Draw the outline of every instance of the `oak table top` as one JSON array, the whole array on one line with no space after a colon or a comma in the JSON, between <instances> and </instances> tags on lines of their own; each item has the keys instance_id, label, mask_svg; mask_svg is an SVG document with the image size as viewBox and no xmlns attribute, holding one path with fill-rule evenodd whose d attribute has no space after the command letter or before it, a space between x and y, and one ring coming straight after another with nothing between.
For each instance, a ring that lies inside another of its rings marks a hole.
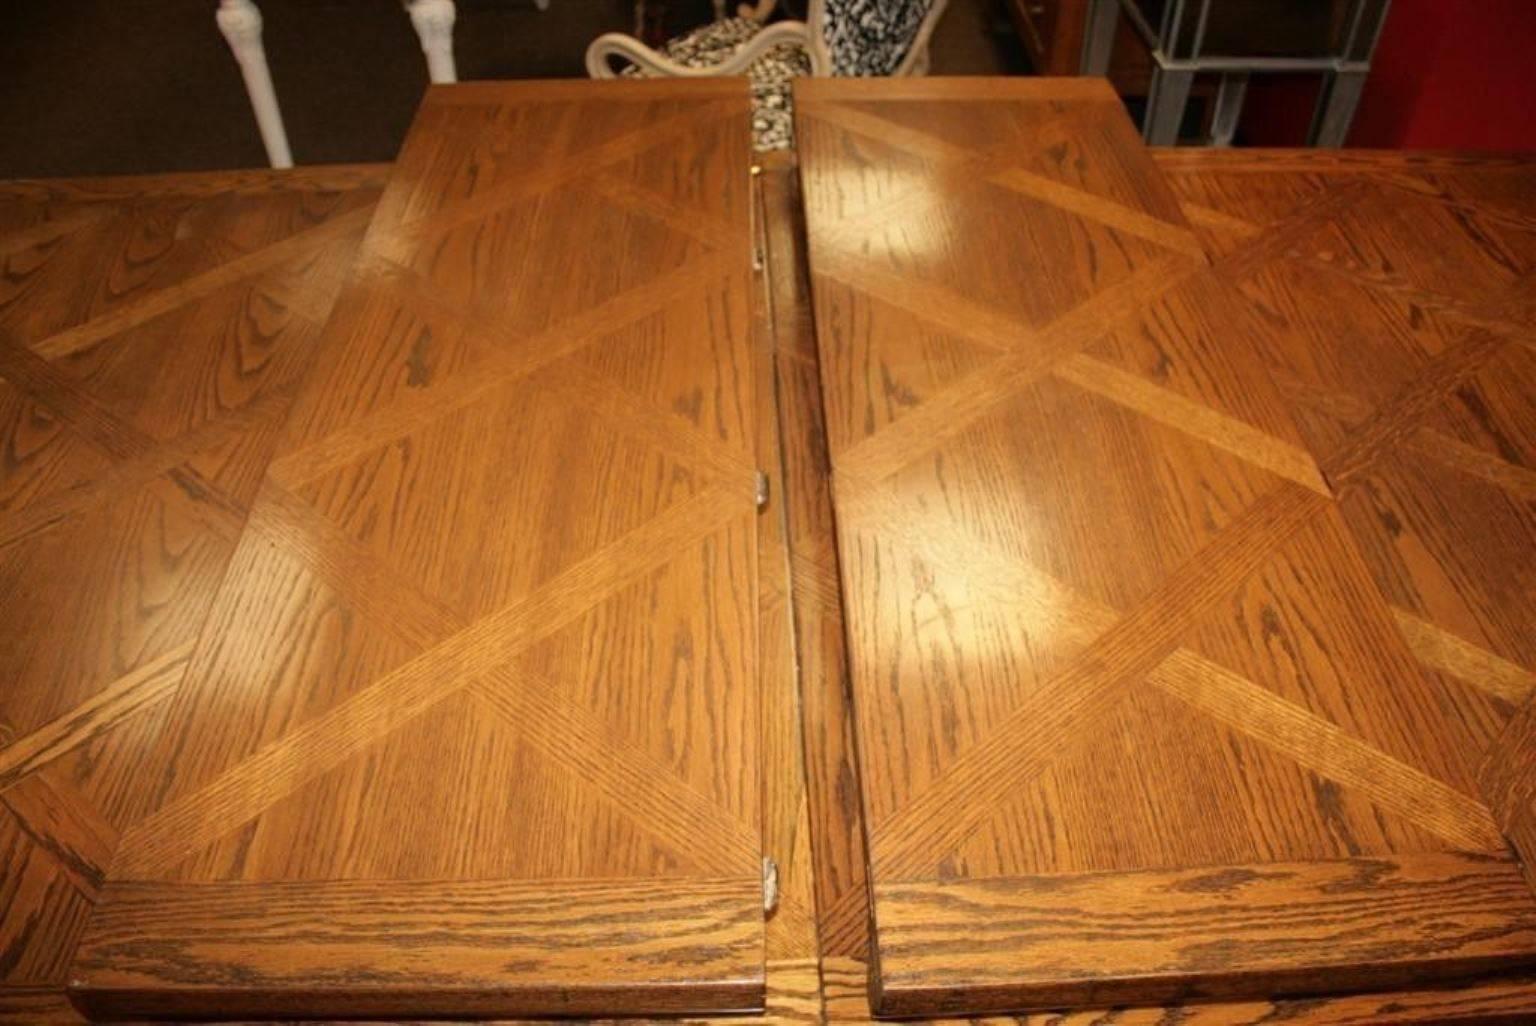
<instances>
[{"instance_id":1,"label":"oak table top","mask_svg":"<svg viewBox=\"0 0 1536 1026\"><path fill-rule=\"evenodd\" d=\"M142 814L123 830L69 974L73 1000L91 1016L448 1016L666 1013L757 1009L763 1004L764 952L760 715L756 670L757 575L746 86L721 81L643 85L487 84L429 91L324 329L301 345L234 346L222 367L167 366L156 413L189 420L263 370L298 381L248 510L234 511L227 569L199 550L175 545L164 558L203 571L212 600L155 666L186 665L137 773L150 783ZM146 606L175 597L145 586Z\"/></svg>"},{"instance_id":2,"label":"oak table top","mask_svg":"<svg viewBox=\"0 0 1536 1026\"><path fill-rule=\"evenodd\" d=\"M0 674L0 1023L79 1023L63 995L75 946L124 849L167 800L162 745L201 633L250 530L264 530L333 601L315 648L345 644L383 610L388 630L422 630L421 607L401 603L382 548L360 552L297 505L253 516L277 494L271 459L294 451L290 433L321 372L337 373L326 326L334 303L410 256L389 236L361 263L357 251L390 169L376 166L0 184ZM1504 338L1529 338L1522 242L1536 224L1529 162L1455 154L1156 151L1137 173L1158 175L1198 243L1165 246L1232 269L1252 307L1316 362L1263 359L1284 418L1242 410L1217 424L1251 447L1234 423L1291 424L1320 469L1337 441L1365 431L1416 373L1438 380L1436 326L1471 323ZM773 478L768 514L752 521L759 560L754 596L762 850L778 865L778 905L762 927L764 1013L745 1022L869 1022L866 852L830 483L820 360L811 321L796 172L779 161L762 176L752 356L742 421L755 438L749 459ZM1536 499L1529 343L1473 356L1467 376L1440 381L1381 432L1367 470L1335 496L1348 536L1417 669L1445 686L1489 694L1490 722L1462 737L1477 764L1471 793L1519 850L1531 852L1536 714L1532 713L1531 502ZM1249 997L1116 1008L1086 998L1076 1011L997 1020L997 1024L1303 1024L1422 1023L1536 1016L1536 984L1500 958L1501 974L1448 984L1293 999L1259 985ZM644 194L609 167L583 195L623 195L685 234L719 230L695 215L714 165L653 157ZM449 360L423 329L404 355L379 367L376 391L317 432L494 365ZM953 158L858 98L851 108L883 117L842 141L854 158L898 142L920 157L883 159L893 188L946 169ZM947 98L921 126L940 140L965 140L966 99L1024 100L1009 83L885 83L895 96ZM1349 738L1308 780L1342 846L1361 845L1347 814L1381 798L1339 777L1338 759L1360 754ZM1168 354L1171 319L1126 371L1205 405L1235 399L1188 385L1189 363ZM280 864L271 840L293 822L267 813L204 847L237 865ZM881 392L894 420L927 398L917 362L886 359ZM1317 271L1304 288L1336 282L1325 318L1300 285L1265 305L1249 277L1267 260L1270 273ZM636 364L591 369L642 399L666 395L634 338ZM414 776L430 778L456 759L454 730L434 727L432 751L413 756ZM364 843L336 859L421 852L410 838L380 843L359 826L330 825ZM294 703L292 686L270 710L277 733L336 699ZM358 777L389 770L383 756L331 755ZM337 800L329 785L307 784L273 808ZM356 559L330 571L298 529ZM546 117L587 87L545 83ZM1360 204L1349 247L1322 230ZM474 162L490 179L519 158L512 149ZM430 328L470 314L429 307L414 312ZM504 727L487 714L486 752L506 752ZM369 817L392 802L367 806L361 789L341 797ZM1473 871L1448 910L1487 882ZM668 407L699 426L697 401ZM281 859L316 858L302 838ZM186 883L202 855L162 882ZM1390 877L1377 850L1361 848L1362 858ZM670 339L661 326L643 330L659 350ZM468 799L431 806L450 818ZM1265 457L1296 477L1304 464ZM1182 432L1201 416L1181 404ZM1272 662L1290 658L1277 631ZM440 918L444 896L421 891ZM1069 210L1082 197L1050 190ZM601 130L610 143L635 123ZM1382 946L1400 961L1403 937Z\"/></svg>"},{"instance_id":3,"label":"oak table top","mask_svg":"<svg viewBox=\"0 0 1536 1026\"><path fill-rule=\"evenodd\" d=\"M882 1014L952 1014L1385 987L1506 970L1536 960L1536 903L1504 838L1504 810L1479 769L1531 688L1536 536L1529 499L1533 358L1527 310L1536 258L1536 201L1528 162L1403 161L1367 179L1312 174L1259 185L1212 177L1235 198L1192 220L1106 86L1090 80L806 82L797 85L800 158L873 906L871 1000ZM1298 193L1264 208L1266 187Z\"/></svg>"}]
</instances>

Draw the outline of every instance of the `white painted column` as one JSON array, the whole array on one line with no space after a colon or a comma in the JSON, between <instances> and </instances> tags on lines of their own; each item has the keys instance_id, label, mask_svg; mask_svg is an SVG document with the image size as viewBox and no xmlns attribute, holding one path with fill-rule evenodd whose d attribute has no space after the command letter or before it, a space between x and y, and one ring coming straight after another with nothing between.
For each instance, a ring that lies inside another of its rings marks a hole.
<instances>
[{"instance_id":1,"label":"white painted column","mask_svg":"<svg viewBox=\"0 0 1536 1026\"><path fill-rule=\"evenodd\" d=\"M457 81L456 67L453 49L452 30L456 15L454 0L410 0L408 10L413 25L420 39L428 66L429 78L432 83L452 83Z\"/></svg>"},{"instance_id":2,"label":"white painted column","mask_svg":"<svg viewBox=\"0 0 1536 1026\"><path fill-rule=\"evenodd\" d=\"M292 168L293 162L285 129L273 86L262 42L262 15L252 0L221 0L215 16L218 27L229 45L240 68L270 164L274 168Z\"/></svg>"}]
</instances>

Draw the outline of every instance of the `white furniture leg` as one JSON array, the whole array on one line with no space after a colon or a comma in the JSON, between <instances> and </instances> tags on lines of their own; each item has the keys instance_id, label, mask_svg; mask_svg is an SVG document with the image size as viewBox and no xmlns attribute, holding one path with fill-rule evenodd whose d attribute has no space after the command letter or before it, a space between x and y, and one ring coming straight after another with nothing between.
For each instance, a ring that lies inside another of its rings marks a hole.
<instances>
[{"instance_id":1,"label":"white furniture leg","mask_svg":"<svg viewBox=\"0 0 1536 1026\"><path fill-rule=\"evenodd\" d=\"M292 168L293 162L284 124L275 94L262 42L262 17L259 10L251 0L221 0L215 16L218 27L229 45L240 68L270 164L274 168Z\"/></svg>"},{"instance_id":2,"label":"white furniture leg","mask_svg":"<svg viewBox=\"0 0 1536 1026\"><path fill-rule=\"evenodd\" d=\"M453 49L452 30L456 15L454 0L411 0L408 9L412 23L420 39L428 66L429 80L433 83L453 83L457 81L456 67Z\"/></svg>"}]
</instances>

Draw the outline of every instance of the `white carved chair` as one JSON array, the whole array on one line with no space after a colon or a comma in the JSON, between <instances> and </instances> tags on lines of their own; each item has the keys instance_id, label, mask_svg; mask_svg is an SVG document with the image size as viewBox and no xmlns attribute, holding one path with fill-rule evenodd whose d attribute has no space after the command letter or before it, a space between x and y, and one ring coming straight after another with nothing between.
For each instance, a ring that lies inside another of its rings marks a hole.
<instances>
[{"instance_id":1,"label":"white carved chair","mask_svg":"<svg viewBox=\"0 0 1536 1026\"><path fill-rule=\"evenodd\" d=\"M262 40L262 15L253 0L220 0L215 19L240 67L271 167L292 168L293 162L284 124L273 86ZM402 0L422 46L431 83L452 83L457 81L452 35L456 12L454 0ZM550 0L532 0L539 10L547 10Z\"/></svg>"},{"instance_id":2,"label":"white carved chair","mask_svg":"<svg viewBox=\"0 0 1536 1026\"><path fill-rule=\"evenodd\" d=\"M929 39L949 0L810 0L806 21L780 21L765 25L754 19L771 11L773 4L766 2L740 5L740 17L724 19L671 40L658 52L632 36L609 32L591 42L585 62L590 77L693 77L745 75L753 82L754 132L759 150L790 146L792 121L790 81L795 75L838 76L881 75L898 76L927 74Z\"/></svg>"}]
</instances>

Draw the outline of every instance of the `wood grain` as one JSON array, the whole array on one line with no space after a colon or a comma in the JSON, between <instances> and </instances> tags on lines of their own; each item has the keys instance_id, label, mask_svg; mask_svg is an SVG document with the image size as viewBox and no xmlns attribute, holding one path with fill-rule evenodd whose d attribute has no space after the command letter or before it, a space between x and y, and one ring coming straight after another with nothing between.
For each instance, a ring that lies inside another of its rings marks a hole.
<instances>
[{"instance_id":1,"label":"wood grain","mask_svg":"<svg viewBox=\"0 0 1536 1026\"><path fill-rule=\"evenodd\" d=\"M890 92L820 81L801 90L797 110L817 345L839 553L798 557L812 602L827 592L820 567L841 574L859 793L876 905L870 955L875 1015L978 1014L1021 1008L1020 994L1072 1005L1340 991L1515 968L1528 963L1532 939L1521 926L1483 956L1440 959L1413 939L1437 934L1438 874L1406 872L1402 915L1376 921L1378 949L1277 944L1273 962L1212 961L1154 984L1170 960L1127 939L1119 960L1085 985L1070 960L987 958L1020 925L1009 920L989 934L986 882L1193 873L1206 866L1278 867L1323 881L1342 858L1406 865L1498 864L1506 886L1521 880L1505 853L1505 822L1479 783L1479 764L1501 733L1529 657L1514 625L1524 623L1525 514L1515 512L1528 459L1524 351L1514 340L1530 247L1519 187L1477 183L1461 160L1278 158L1276 174L1254 158L1148 159L1114 107L1082 84L1012 83L992 96L968 83L908 83ZM879 903L898 891L967 895L976 920L899 942ZM1247 939L1238 920L1201 932L1212 951L1239 952ZM837 923L857 923L861 903L843 890L822 911ZM1170 898L1165 918L1200 915L1198 895ZM1087 914L1115 915L1121 899L1106 892ZM832 955L858 957L859 930L835 927L853 939ZM1529 897L1509 886L1516 921ZM1474 538L1475 509L1493 529Z\"/></svg>"},{"instance_id":2,"label":"wood grain","mask_svg":"<svg viewBox=\"0 0 1536 1026\"><path fill-rule=\"evenodd\" d=\"M279 1009L322 1015L644 1014L737 1011L764 1005L763 742L757 662L756 405L751 333L746 95L742 84L641 88L621 116L593 90L518 85L430 93L324 328L282 378L292 386L291 414L269 436L269 479L252 483L250 511L142 771L152 798L123 832L83 955L76 1002L97 1017L137 1016L158 1004L181 1015L256 1015ZM286 893L324 909L332 885L340 908L351 894L402 895L395 922L415 921L441 944L402 936L393 969L341 943L347 923L301 967L289 958ZM21 363L31 387L101 443L116 440L62 384ZM488 916L496 937L472 938L498 900L539 908L546 919ZM435 916L469 880L489 888L460 916ZM197 985L200 958L226 981L252 980L247 995ZM550 942L542 959L496 949L518 935L533 949ZM545 927L571 897L567 944ZM541 156L524 145L533 125L548 127ZM809 953L803 938L773 952L792 961ZM204 946L220 933L244 939L228 951ZM455 935L486 956L464 962ZM157 939L136 950L118 941L136 935ZM328 258L315 273L332 287ZM160 915L185 900L187 916Z\"/></svg>"},{"instance_id":3,"label":"wood grain","mask_svg":"<svg viewBox=\"0 0 1536 1026\"><path fill-rule=\"evenodd\" d=\"M1511 718L1484 757L1479 774L1480 789L1515 850L1524 860L1528 875L1532 874L1532 860L1536 853L1536 833L1533 829L1533 812L1536 808L1536 702L1528 699Z\"/></svg>"},{"instance_id":4,"label":"wood grain","mask_svg":"<svg viewBox=\"0 0 1536 1026\"><path fill-rule=\"evenodd\" d=\"M154 785L142 765L183 676L289 404L335 290L316 270L350 260L386 175L379 165L277 173L241 172L0 184L0 220L7 224L0 291L0 452L0 700L0 951L0 1019L21 1022L78 1022L63 993L68 962L124 831L142 815Z\"/></svg>"},{"instance_id":5,"label":"wood grain","mask_svg":"<svg viewBox=\"0 0 1536 1026\"><path fill-rule=\"evenodd\" d=\"M857 175L804 177L812 223L841 204L840 246L872 225L932 217L928 189L963 198L971 178L1048 205L1171 252L1169 264L1043 328L1009 303L852 261L815 279L823 337L813 331L794 165L779 163L760 179L770 313L775 387L754 368L757 410L779 407L786 439L781 477L765 421L693 323L745 324L752 306L744 279L721 274L712 248L745 239L743 160L677 157L690 121L674 106L650 147L648 105L686 100L674 83L583 114L581 83L522 86L542 102L451 127L448 110L501 100L492 82L441 94L426 118L441 135L413 155L426 174L395 206L420 222L380 240L343 296L347 343L321 335L363 221L219 272L220 266L369 205L386 177L378 167L0 185L9 290L0 289L4 329L53 366L12 360L15 382L0 380L7 462L0 469L0 586L18 686L0 700L3 950L0 1022L80 1022L62 994L65 968L118 836L354 694L462 628L506 593L471 570L437 578L392 555L371 499L354 506L333 479L386 446L417 447L441 404L463 412L515 386L560 397L531 407L532 424L576 403L598 429L636 417L648 450L695 479L674 485L677 537L705 563L728 551L788 544L788 585L767 576L729 618L760 635L762 848L779 863L782 904L764 926L765 1020L869 1022L863 805L880 783L860 774L844 630L829 454L879 436L889 501L839 485L845 523L882 534L880 573L910 576L933 611L907 627L949 692L955 732L969 744L979 687L1036 678L1025 661L979 656L990 634L1051 670L1131 613L1172 564L1164 553L1094 571L1094 516L1115 523L1115 488L1053 491L1048 504L998 518L978 509L949 478L1035 495L996 445L979 465L955 449L1030 409L1007 387L972 414L967 393L1044 337L1060 345L1013 381L1053 415L1086 430L1114 423L1105 452L1197 460L1204 447L1299 485L1364 426L1374 438L1338 503L1357 555L1311 524L1154 668L953 853L935 853L929 886L976 880L1131 873L1192 859L1262 869L1280 860L1468 858L1437 849L1497 845L1490 822L1521 852L1536 851L1521 708L1535 662L1528 594L1531 347L1488 343L1472 363L1434 359L1481 329L1505 340L1521 316L1521 234L1531 226L1528 162L1447 154L1156 152L1159 183L1109 145L1120 129L1049 106L1023 114L1033 83L894 83L905 111L868 86L805 134L872 159ZM238 828L167 861L160 886L325 885L341 865L376 882L463 874L512 886L627 864L672 887L755 857L751 812L715 862L669 851L732 785L677 750L631 729L656 708L603 706L605 665L641 680L669 657L620 641L618 663L579 657L595 623L615 623L685 580L663 562L628 564L601 610L582 616L577 587L524 621L543 642L373 741L366 770L341 759ZM539 126L591 161L598 204L637 204L630 226L678 234L658 248L692 261L588 305L543 302L512 331L496 298L461 306L401 266L404 238L432 239L430 211L481 194L457 226L533 197L560 174L519 182L534 153L484 151L477 185L454 153L478 135ZM1284 997L1263 980L1238 990L1264 997L1021 1015L1001 1023L1523 1022L1536 1008L1518 951L1478 979L1352 995ZM188 664L217 665L193 649L224 570L270 577L272 591L227 601L221 631L249 658L325 623L314 663L284 669L265 707L235 686L207 696L208 745L174 760L155 738L200 703L176 692ZM497 816L541 824L606 823L614 854L536 853L497 829ZM463 800L488 761L525 784L508 811ZM454 848L405 844L423 804L480 843ZM667 844L611 811L626 780L645 784ZM800 696L787 702L769 645L792 612ZM1230 489L1201 510L1221 526L1245 506L1231 463L1208 482ZM565 746L597 787L557 782L545 754ZM773 476L769 515L748 514L752 465ZM801 717L810 790L797 800L793 716ZM945 456L943 489L908 464L920 451ZM1402 193L1423 239L1378 215ZM645 506L589 537L621 547ZM1168 541L1200 535L1167 511L1148 521ZM280 441L287 488L262 487L262 469ZM1038 808L1050 808L1061 828L1023 844ZM541 588L566 568L559 559L518 573ZM1170 196L1213 262L1201 273ZM563 695L559 670L575 657L588 681ZM724 115L697 130L706 148L736 126ZM1047 418L1025 427L1065 453ZM531 708L551 717L546 729L518 732ZM1368 198L1376 224L1339 215ZM1307 971L1301 959L1264 970L1279 979ZM1135 483L1124 509L1155 494ZM105 584L72 596L76 578Z\"/></svg>"},{"instance_id":6,"label":"wood grain","mask_svg":"<svg viewBox=\"0 0 1536 1026\"><path fill-rule=\"evenodd\" d=\"M0 793L0 802L8 809L23 832L55 861L78 892L93 899L100 886L112 853L119 839L116 829L102 817L90 801L68 782L42 773L33 773Z\"/></svg>"},{"instance_id":7,"label":"wood grain","mask_svg":"<svg viewBox=\"0 0 1536 1026\"><path fill-rule=\"evenodd\" d=\"M1454 985L1429 985L1348 995L1284 997L1249 1001L1200 1001L1159 1005L1086 1007L967 1019L931 1019L922 1021L938 1023L974 1022L992 1026L1142 1026L1165 1026L1170 1022L1200 1026L1265 1026L1277 1022L1305 1026L1379 1026L1383 1023L1446 1026L1450 1024L1515 1023L1529 1017L1536 998L1536 976L1515 974ZM867 991L868 969L862 959L830 958L823 961L822 976L829 1022L864 1025L879 1021L870 1015Z\"/></svg>"},{"instance_id":8,"label":"wood grain","mask_svg":"<svg viewBox=\"0 0 1536 1026\"><path fill-rule=\"evenodd\" d=\"M775 397L782 436L782 501L789 566L800 710L800 732L804 746L811 849L813 853L819 949L821 956L863 955L867 949L866 863L851 716L847 700L848 677L824 416L821 404L803 219L795 165L786 159L766 163L761 178L766 242L765 289L771 305L775 348Z\"/></svg>"},{"instance_id":9,"label":"wood grain","mask_svg":"<svg viewBox=\"0 0 1536 1026\"><path fill-rule=\"evenodd\" d=\"M88 1017L109 1020L201 1014L209 1008L230 1017L430 1015L446 1006L479 1016L595 1015L623 1006L644 1013L741 1010L762 1005L761 892L755 881L698 879L679 884L655 881L373 882L153 884L113 883L104 894L71 969L70 996Z\"/></svg>"},{"instance_id":10,"label":"wood grain","mask_svg":"<svg viewBox=\"0 0 1536 1026\"><path fill-rule=\"evenodd\" d=\"M136 713L144 706L161 701L180 683L192 645L186 643L151 661L113 682L67 714L38 728L0 750L0 793L42 766L101 734L108 732L121 720Z\"/></svg>"},{"instance_id":11,"label":"wood grain","mask_svg":"<svg viewBox=\"0 0 1536 1026\"><path fill-rule=\"evenodd\" d=\"M1270 994L1392 987L1529 966L1536 910L1517 865L1507 858L1447 854L1385 859L1139 871L1133 873L886 884L875 887L875 914L882 939L876 1005L889 1014L956 1010L1001 1011L1227 997L1251 992L1256 978Z\"/></svg>"}]
</instances>

